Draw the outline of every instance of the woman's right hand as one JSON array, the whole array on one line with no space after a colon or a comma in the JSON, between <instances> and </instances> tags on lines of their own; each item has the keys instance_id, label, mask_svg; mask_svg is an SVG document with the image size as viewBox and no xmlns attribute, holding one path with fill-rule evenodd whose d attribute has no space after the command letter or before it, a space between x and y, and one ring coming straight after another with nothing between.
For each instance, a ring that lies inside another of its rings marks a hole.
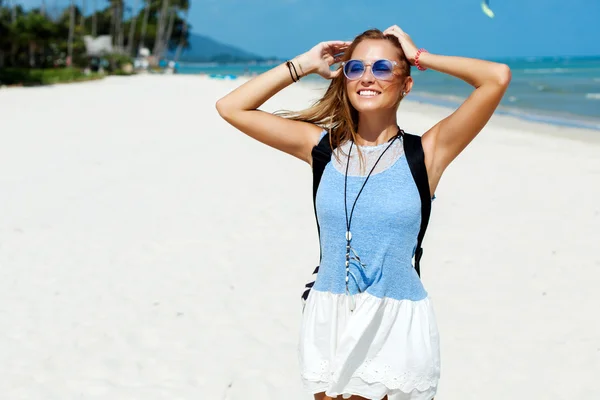
<instances>
[{"instance_id":1,"label":"woman's right hand","mask_svg":"<svg viewBox=\"0 0 600 400\"><path fill-rule=\"evenodd\" d=\"M339 69L334 71L330 70L331 65L340 62L344 51L346 51L351 42L347 41L329 41L319 43L307 52L295 58L296 63L299 63L301 70L305 73L302 75L307 75L310 73L316 73L326 79L332 79L338 76L342 69Z\"/></svg>"}]
</instances>

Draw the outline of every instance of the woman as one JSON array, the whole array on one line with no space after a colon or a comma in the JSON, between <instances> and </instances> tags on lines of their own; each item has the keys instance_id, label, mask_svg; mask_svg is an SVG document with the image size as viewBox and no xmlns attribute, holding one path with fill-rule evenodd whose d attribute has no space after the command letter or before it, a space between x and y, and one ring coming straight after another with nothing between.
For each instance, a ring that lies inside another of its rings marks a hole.
<instances>
[{"instance_id":1,"label":"woman","mask_svg":"<svg viewBox=\"0 0 600 400\"><path fill-rule=\"evenodd\" d=\"M444 170L482 129L498 105L510 81L510 71L506 65L474 59L436 55L417 48L409 36L396 25L384 31L368 30L350 42L333 41L320 43L309 51L247 82L217 102L217 109L225 120L251 137L312 164L312 150L328 132L334 152L322 175L315 200L322 255L317 279L308 297L303 314L299 355L304 386L319 400L337 398L363 399L416 400L432 399L436 393L440 370L438 333L431 303L412 264L420 221L420 197L403 154L402 133L396 118L400 101L409 94L413 85L409 67L414 64L421 70L432 69L464 80L475 88L461 107L421 135L430 192L434 193ZM274 115L257 110L263 103L291 83L311 73L333 80L324 96L312 107L302 112ZM343 67L333 71L329 68L340 61Z\"/></svg>"}]
</instances>

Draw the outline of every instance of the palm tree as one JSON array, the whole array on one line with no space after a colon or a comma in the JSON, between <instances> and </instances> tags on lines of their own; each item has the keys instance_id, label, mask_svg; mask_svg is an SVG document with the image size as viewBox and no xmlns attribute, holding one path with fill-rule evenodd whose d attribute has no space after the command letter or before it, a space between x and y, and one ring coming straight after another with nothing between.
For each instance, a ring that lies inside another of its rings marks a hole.
<instances>
[{"instance_id":1,"label":"palm tree","mask_svg":"<svg viewBox=\"0 0 600 400\"><path fill-rule=\"evenodd\" d=\"M4 66L5 57L5 53L4 49L10 42L10 37L11 27L8 16L5 10L2 6L2 0L0 0L0 69Z\"/></svg>"},{"instance_id":2,"label":"palm tree","mask_svg":"<svg viewBox=\"0 0 600 400\"><path fill-rule=\"evenodd\" d=\"M125 6L124 8L124 0L120 0L118 3L118 19L119 25L118 23L117 38L117 42L119 47L119 51L123 51L124 47L124 26L123 19Z\"/></svg>"},{"instance_id":3,"label":"palm tree","mask_svg":"<svg viewBox=\"0 0 600 400\"><path fill-rule=\"evenodd\" d=\"M134 35L136 26L137 18L137 13L134 11L138 9L139 0L135 0L133 13L132 18L130 22L129 32L127 46L127 54L129 54L134 56L136 55L131 53L135 50L134 42Z\"/></svg>"},{"instance_id":4,"label":"palm tree","mask_svg":"<svg viewBox=\"0 0 600 400\"><path fill-rule=\"evenodd\" d=\"M93 0L92 7L93 7L92 22L92 28L91 33L92 37L96 37L97 35L97 0Z\"/></svg>"},{"instance_id":5,"label":"palm tree","mask_svg":"<svg viewBox=\"0 0 600 400\"><path fill-rule=\"evenodd\" d=\"M163 38L165 31L165 25L168 14L169 0L162 0L162 6L158 21L155 39L153 52L154 56L158 58L160 56L159 51L162 45L161 42Z\"/></svg>"},{"instance_id":6,"label":"palm tree","mask_svg":"<svg viewBox=\"0 0 600 400\"><path fill-rule=\"evenodd\" d=\"M177 14L175 7L169 7L169 19L167 27L160 41L159 48L156 54L160 59L168 46L168 42L169 42L172 35L173 27L175 18Z\"/></svg>"},{"instance_id":7,"label":"palm tree","mask_svg":"<svg viewBox=\"0 0 600 400\"><path fill-rule=\"evenodd\" d=\"M112 38L113 45L116 47L119 47L120 41L121 28L122 12L122 0L110 0L111 16L112 14L111 23L111 30L110 34Z\"/></svg>"},{"instance_id":8,"label":"palm tree","mask_svg":"<svg viewBox=\"0 0 600 400\"><path fill-rule=\"evenodd\" d=\"M10 18L6 18L6 23L8 28L7 43L10 48L10 62L12 66L16 66L16 58L19 47L19 39L20 35L19 28L17 25L17 14L21 15L23 11L21 7L17 5L15 0L11 0Z\"/></svg>"},{"instance_id":9,"label":"palm tree","mask_svg":"<svg viewBox=\"0 0 600 400\"><path fill-rule=\"evenodd\" d=\"M82 28L82 31L85 35L85 22L86 4L86 0L82 0L81 5L81 11L79 24Z\"/></svg>"},{"instance_id":10,"label":"palm tree","mask_svg":"<svg viewBox=\"0 0 600 400\"><path fill-rule=\"evenodd\" d=\"M16 0L13 0L11 1L12 5L12 9L11 18L12 24L14 24L16 23L17 13L17 4Z\"/></svg>"},{"instance_id":11,"label":"palm tree","mask_svg":"<svg viewBox=\"0 0 600 400\"><path fill-rule=\"evenodd\" d=\"M69 21L68 47L68 51L67 52L70 64L71 62L72 64L73 47L73 43L75 26L75 11L74 0L70 0Z\"/></svg>"},{"instance_id":12,"label":"palm tree","mask_svg":"<svg viewBox=\"0 0 600 400\"><path fill-rule=\"evenodd\" d=\"M184 36L184 40L187 33L187 25L186 21L188 13L189 7L189 0L172 0L170 11L168 26L164 34L161 39L158 51L154 53L157 57L161 57L168 48L173 35L173 31L176 20L179 20L178 15L179 11L183 11L185 15L185 19L181 21L180 34Z\"/></svg>"},{"instance_id":13,"label":"palm tree","mask_svg":"<svg viewBox=\"0 0 600 400\"><path fill-rule=\"evenodd\" d=\"M148 22L148 20L150 12L151 0L145 0L146 6L145 4L144 15L142 25L140 41L139 46L140 49L144 47L145 47L145 39Z\"/></svg>"},{"instance_id":14,"label":"palm tree","mask_svg":"<svg viewBox=\"0 0 600 400\"><path fill-rule=\"evenodd\" d=\"M182 25L181 35L179 43L176 52L174 56L174 60L176 63L179 59L186 41L188 27L187 20L189 9L185 9L187 10L184 10L184 17Z\"/></svg>"}]
</instances>

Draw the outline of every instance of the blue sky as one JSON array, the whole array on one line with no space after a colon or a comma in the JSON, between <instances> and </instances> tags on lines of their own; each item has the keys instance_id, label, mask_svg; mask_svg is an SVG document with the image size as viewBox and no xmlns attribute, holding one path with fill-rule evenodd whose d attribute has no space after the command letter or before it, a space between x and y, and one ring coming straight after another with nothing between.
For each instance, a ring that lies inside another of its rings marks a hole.
<instances>
[{"instance_id":1,"label":"blue sky","mask_svg":"<svg viewBox=\"0 0 600 400\"><path fill-rule=\"evenodd\" d=\"M600 55L600 0L491 0L490 5L497 17L490 19L481 12L480 0L351 0L191 0L190 21L195 32L264 56L291 57L307 50L320 41L329 40L349 40L366 29L374 27L382 30L395 23L409 33L418 46L442 54L484 57L579 55Z\"/></svg>"},{"instance_id":2,"label":"blue sky","mask_svg":"<svg viewBox=\"0 0 600 400\"><path fill-rule=\"evenodd\" d=\"M412 36L418 46L442 54L482 57L506 57L572 55L600 55L600 0L491 0L490 4L497 17L490 19L481 12L480 0L239 0L190 0L192 5L189 18L195 32L263 56L292 57L309 49L318 42L328 40L349 40L366 29L374 27L382 30L396 23ZM66 7L69 0L46 0L48 6ZM20 4L27 6L38 6L42 0L20 0ZM98 0L98 6L105 6L106 0ZM93 3L87 0L88 12ZM125 0L132 6L136 0Z\"/></svg>"}]
</instances>

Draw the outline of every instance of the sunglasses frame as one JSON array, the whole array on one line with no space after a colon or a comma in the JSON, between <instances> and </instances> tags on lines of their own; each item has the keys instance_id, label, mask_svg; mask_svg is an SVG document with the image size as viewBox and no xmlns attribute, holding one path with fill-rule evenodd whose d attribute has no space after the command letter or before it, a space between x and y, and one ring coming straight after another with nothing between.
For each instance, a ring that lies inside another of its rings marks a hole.
<instances>
[{"instance_id":1,"label":"sunglasses frame","mask_svg":"<svg viewBox=\"0 0 600 400\"><path fill-rule=\"evenodd\" d=\"M360 79L363 77L368 67L369 67L374 78L378 80L382 80L387 81L393 79L393 72L394 68L399 66L398 62L387 59L379 59L374 61L370 63L367 63L361 60L357 59L350 59L352 60L345 61L341 63L344 75L348 80L352 81ZM392 76L386 79L382 78L378 78L373 71L372 67L376 62L386 61L392 64L391 72ZM349 78L346 72L345 66L351 62L360 62L363 66L363 70L359 77L353 78Z\"/></svg>"}]
</instances>

